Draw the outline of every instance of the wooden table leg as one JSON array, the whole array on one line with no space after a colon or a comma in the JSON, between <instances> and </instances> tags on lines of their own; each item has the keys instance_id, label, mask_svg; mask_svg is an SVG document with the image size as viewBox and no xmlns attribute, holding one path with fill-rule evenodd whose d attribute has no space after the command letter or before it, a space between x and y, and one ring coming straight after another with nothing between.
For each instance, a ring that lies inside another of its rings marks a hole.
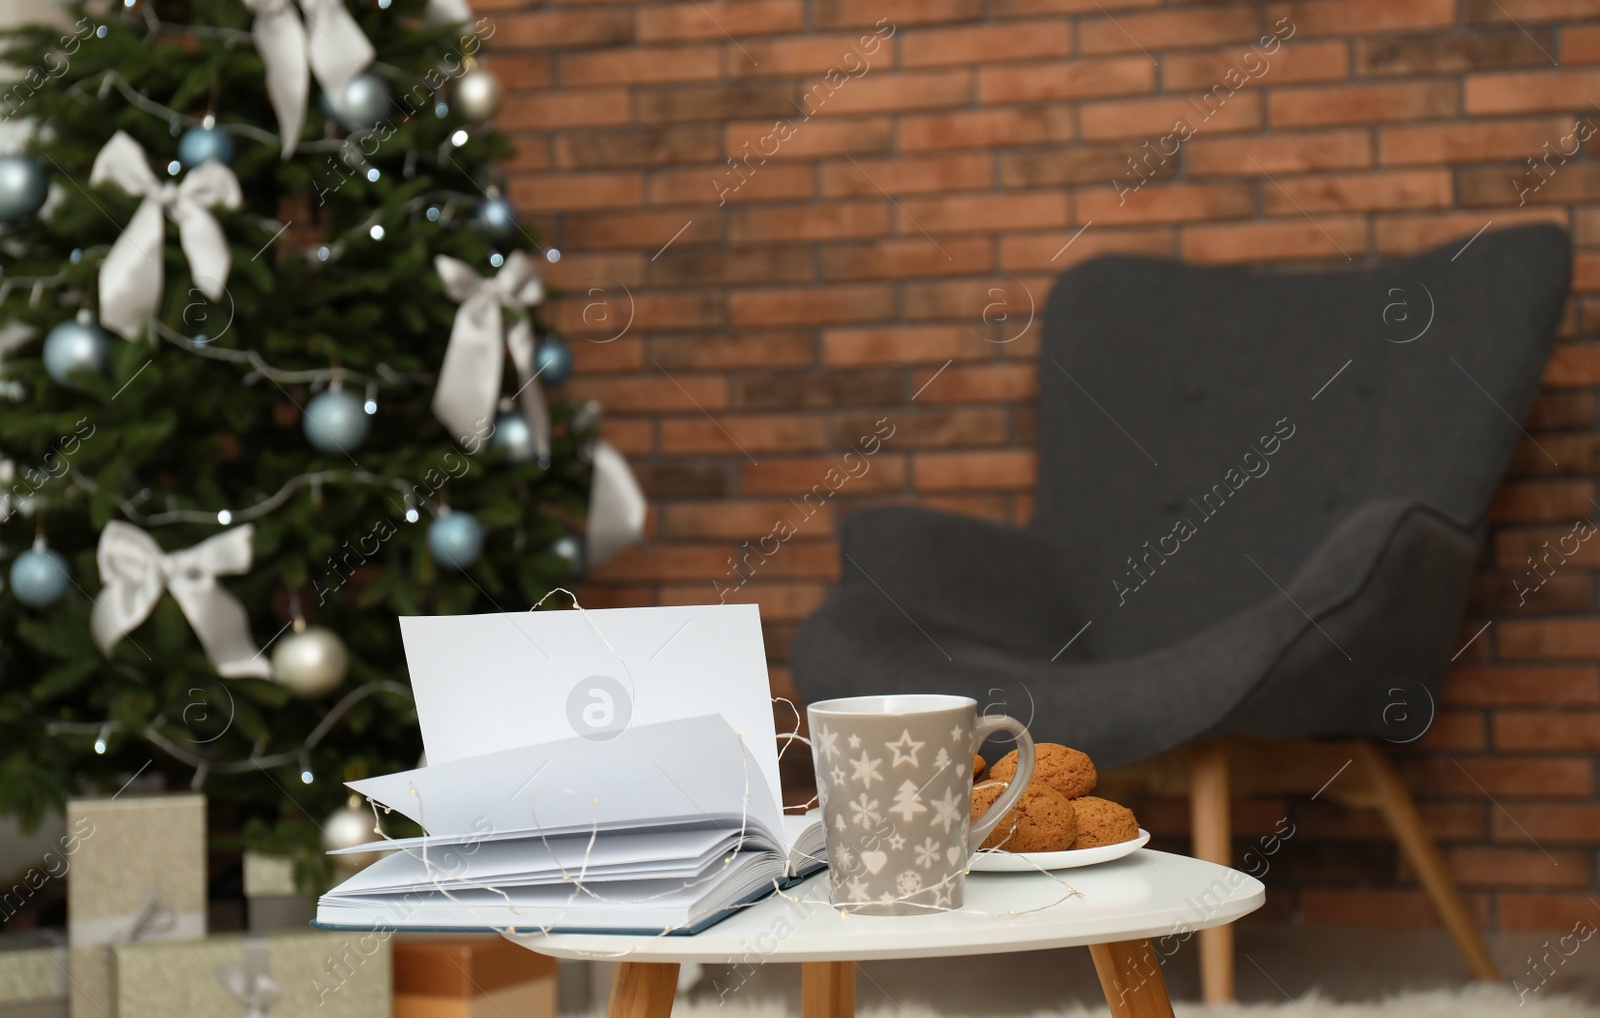
<instances>
[{"instance_id":1,"label":"wooden table leg","mask_svg":"<svg viewBox=\"0 0 1600 1018\"><path fill-rule=\"evenodd\" d=\"M679 963L624 962L618 965L608 1007L608 1018L669 1018L677 986L679 971Z\"/></svg>"},{"instance_id":2,"label":"wooden table leg","mask_svg":"<svg viewBox=\"0 0 1600 1018\"><path fill-rule=\"evenodd\" d=\"M855 963L848 961L802 962L802 1018L853 1018L855 1001Z\"/></svg>"},{"instance_id":3,"label":"wooden table leg","mask_svg":"<svg viewBox=\"0 0 1600 1018\"><path fill-rule=\"evenodd\" d=\"M1191 815L1193 854L1196 858L1227 866L1231 857L1230 786L1226 745L1220 739L1194 745L1191 760ZM1198 942L1201 970L1202 998L1207 1005L1234 1000L1235 961L1234 954L1234 933L1230 924L1199 929Z\"/></svg>"},{"instance_id":4,"label":"wooden table leg","mask_svg":"<svg viewBox=\"0 0 1600 1018\"><path fill-rule=\"evenodd\" d=\"M1174 1014L1164 983L1159 960L1148 940L1090 945L1091 955L1113 1018L1174 1018Z\"/></svg>"}]
</instances>

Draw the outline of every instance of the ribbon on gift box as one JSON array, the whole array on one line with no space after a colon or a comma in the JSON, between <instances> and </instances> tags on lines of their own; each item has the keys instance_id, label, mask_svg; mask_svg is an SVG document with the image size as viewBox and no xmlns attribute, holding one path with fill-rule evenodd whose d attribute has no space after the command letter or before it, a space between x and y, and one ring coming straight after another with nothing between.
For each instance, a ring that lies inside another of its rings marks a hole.
<instances>
[{"instance_id":1,"label":"ribbon on gift box","mask_svg":"<svg viewBox=\"0 0 1600 1018\"><path fill-rule=\"evenodd\" d=\"M246 1007L244 1018L273 1018L273 1005L279 993L279 985L271 974L271 952L269 941L264 937L247 937L244 941L244 958L242 963L230 963L217 967L214 971L218 982Z\"/></svg>"},{"instance_id":2,"label":"ribbon on gift box","mask_svg":"<svg viewBox=\"0 0 1600 1018\"><path fill-rule=\"evenodd\" d=\"M476 451L476 444L492 421L499 399L506 349L519 375L518 401L525 417L539 458L547 461L550 451L550 418L534 372L535 336L526 312L508 330L504 328L503 308L523 309L543 302L544 291L535 261L522 252L513 252L493 279L481 277L467 264L444 255L437 256L434 262L447 294L459 303L432 404L436 417L450 429L453 436Z\"/></svg>"},{"instance_id":3,"label":"ribbon on gift box","mask_svg":"<svg viewBox=\"0 0 1600 1018\"><path fill-rule=\"evenodd\" d=\"M342 98L345 88L371 64L376 52L342 0L300 0L305 12L304 25L291 0L242 0L255 15L252 27L253 40L265 67L268 96L279 125L282 157L286 159L294 153L304 123L310 76L314 75L326 95Z\"/></svg>"},{"instance_id":4,"label":"ribbon on gift box","mask_svg":"<svg viewBox=\"0 0 1600 1018\"><path fill-rule=\"evenodd\" d=\"M109 952L118 945L151 940L190 940L203 938L205 934L205 918L202 912L176 912L161 901L158 888L152 883L138 909L128 915L90 918L74 918L69 925L69 940L72 947L103 947Z\"/></svg>"},{"instance_id":5,"label":"ribbon on gift box","mask_svg":"<svg viewBox=\"0 0 1600 1018\"><path fill-rule=\"evenodd\" d=\"M211 211L212 207L238 208L242 201L241 187L231 168L213 159L188 172L181 182L161 181L149 167L145 151L132 137L119 129L96 156L88 182L93 186L110 183L143 200L102 263L99 276L100 324L126 338L132 338L155 313L163 296L164 218L169 217L178 224L180 240L196 288L212 301L222 297L231 266L231 251L221 228Z\"/></svg>"},{"instance_id":6,"label":"ribbon on gift box","mask_svg":"<svg viewBox=\"0 0 1600 1018\"><path fill-rule=\"evenodd\" d=\"M91 617L91 633L103 653L147 618L165 591L170 591L190 623L219 676L270 678L270 665L254 645L243 604L216 581L218 576L244 573L251 567L253 527L248 524L227 530L188 549L166 554L150 535L125 521L107 522L96 552L103 586Z\"/></svg>"}]
</instances>

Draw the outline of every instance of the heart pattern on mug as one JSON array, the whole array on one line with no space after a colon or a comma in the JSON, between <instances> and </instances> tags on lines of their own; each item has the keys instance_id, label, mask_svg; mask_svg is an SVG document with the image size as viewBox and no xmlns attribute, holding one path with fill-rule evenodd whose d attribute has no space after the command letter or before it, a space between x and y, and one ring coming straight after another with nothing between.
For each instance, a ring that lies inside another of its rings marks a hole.
<instances>
[{"instance_id":1,"label":"heart pattern on mug","mask_svg":"<svg viewBox=\"0 0 1600 1018\"><path fill-rule=\"evenodd\" d=\"M946 853L949 864L953 866L958 864L963 853L963 845L951 845Z\"/></svg>"},{"instance_id":2,"label":"heart pattern on mug","mask_svg":"<svg viewBox=\"0 0 1600 1018\"><path fill-rule=\"evenodd\" d=\"M862 851L860 855L861 860L871 874L877 874L887 862L887 854L882 851Z\"/></svg>"}]
</instances>

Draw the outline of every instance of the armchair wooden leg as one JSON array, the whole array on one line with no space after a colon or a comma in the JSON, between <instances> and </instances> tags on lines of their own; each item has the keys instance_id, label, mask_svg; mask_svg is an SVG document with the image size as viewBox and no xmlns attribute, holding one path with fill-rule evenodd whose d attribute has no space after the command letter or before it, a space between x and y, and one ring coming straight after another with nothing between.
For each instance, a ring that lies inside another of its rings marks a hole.
<instances>
[{"instance_id":1,"label":"armchair wooden leg","mask_svg":"<svg viewBox=\"0 0 1600 1018\"><path fill-rule=\"evenodd\" d=\"M1090 951L1112 1018L1173 1018L1174 1013L1165 987L1160 963L1148 940L1091 945Z\"/></svg>"},{"instance_id":2,"label":"armchair wooden leg","mask_svg":"<svg viewBox=\"0 0 1600 1018\"><path fill-rule=\"evenodd\" d=\"M802 962L802 1018L855 1018L855 963L848 961Z\"/></svg>"},{"instance_id":3,"label":"armchair wooden leg","mask_svg":"<svg viewBox=\"0 0 1600 1018\"><path fill-rule=\"evenodd\" d=\"M1482 981L1499 981L1499 973L1473 918L1425 827L1409 793L1392 763L1381 748L1372 744L1359 744L1356 748L1356 759L1366 772L1377 797L1377 803L1408 861L1417 872L1425 891L1475 976Z\"/></svg>"},{"instance_id":4,"label":"armchair wooden leg","mask_svg":"<svg viewBox=\"0 0 1600 1018\"><path fill-rule=\"evenodd\" d=\"M1226 866L1231 862L1230 786L1226 745L1218 740L1195 745L1192 749L1190 779L1192 850L1196 858ZM1230 924L1200 930L1198 934L1203 1001L1209 1004L1234 1000L1234 934Z\"/></svg>"},{"instance_id":5,"label":"armchair wooden leg","mask_svg":"<svg viewBox=\"0 0 1600 1018\"><path fill-rule=\"evenodd\" d=\"M678 963L630 962L619 963L615 976L607 1013L609 1018L669 1018L676 990L679 971Z\"/></svg>"}]
</instances>

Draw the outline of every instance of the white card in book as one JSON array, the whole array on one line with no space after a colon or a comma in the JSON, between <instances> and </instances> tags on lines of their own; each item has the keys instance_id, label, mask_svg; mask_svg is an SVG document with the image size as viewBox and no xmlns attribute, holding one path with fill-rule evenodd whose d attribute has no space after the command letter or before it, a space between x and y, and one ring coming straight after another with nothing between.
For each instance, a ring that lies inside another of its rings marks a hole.
<instances>
[{"instance_id":1,"label":"white card in book","mask_svg":"<svg viewBox=\"0 0 1600 1018\"><path fill-rule=\"evenodd\" d=\"M742 736L775 802L780 800L777 745L758 607L746 603L403 618L399 619L428 762L435 764L579 736L600 742L626 727L719 714Z\"/></svg>"}]
</instances>

